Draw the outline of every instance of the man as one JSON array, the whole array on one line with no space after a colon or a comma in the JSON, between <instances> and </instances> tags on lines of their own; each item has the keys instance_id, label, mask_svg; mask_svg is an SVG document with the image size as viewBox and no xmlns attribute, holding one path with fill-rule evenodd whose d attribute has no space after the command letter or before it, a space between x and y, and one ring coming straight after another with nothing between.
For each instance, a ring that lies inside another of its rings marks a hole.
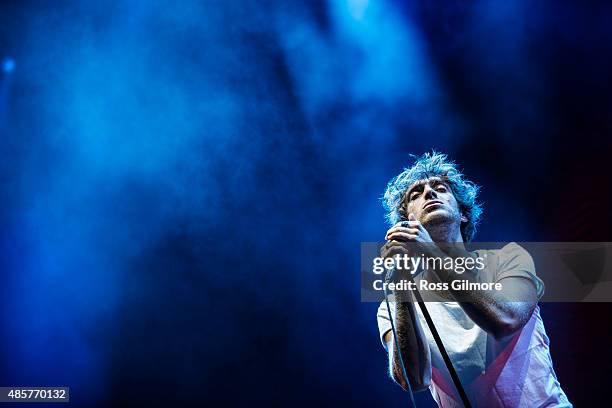
<instances>
[{"instance_id":1,"label":"man","mask_svg":"<svg viewBox=\"0 0 612 408\"><path fill-rule=\"evenodd\" d=\"M572 407L555 376L549 350L549 343L537 304L544 290L542 281L538 278L530 255L519 245L511 243L499 250L468 252L463 244L473 239L482 210L476 199L479 187L466 179L445 155L433 152L417 159L414 165L389 182L383 199L390 227L381 254L384 258L413 253L415 244L429 256L441 256L454 258L483 257L487 260L487 271L472 270L461 273L461 279L471 282L493 281L503 283L503 290L477 290L461 292L449 288L450 298L441 297L439 301L425 304L472 405L482 407ZM462 403L441 355L412 292L396 290L392 293L390 305L402 358L413 390L420 391L429 388L439 407L461 407ZM390 376L403 388L407 388L386 305L383 301L378 310L378 323L382 342L389 355ZM417 278L449 283L458 277L453 271L438 268L422 272ZM394 274L394 280L405 279L408 272L397 269ZM510 301L512 293L520 293L520 301ZM438 243L454 243L445 246Z\"/></svg>"}]
</instances>

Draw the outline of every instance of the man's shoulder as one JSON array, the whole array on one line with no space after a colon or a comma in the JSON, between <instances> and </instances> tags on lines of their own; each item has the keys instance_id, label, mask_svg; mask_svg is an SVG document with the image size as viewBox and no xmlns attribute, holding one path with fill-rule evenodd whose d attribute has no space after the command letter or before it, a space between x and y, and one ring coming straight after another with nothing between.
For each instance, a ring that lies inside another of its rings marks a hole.
<instances>
[{"instance_id":1,"label":"man's shoulder","mask_svg":"<svg viewBox=\"0 0 612 408\"><path fill-rule=\"evenodd\" d=\"M527 250L522 246L516 242L510 242L498 249L484 249L476 250L479 256L483 256L489 259L493 259L497 261L497 266L502 268L510 263L515 264L520 264L525 266L529 269L533 269L533 259Z\"/></svg>"},{"instance_id":2,"label":"man's shoulder","mask_svg":"<svg viewBox=\"0 0 612 408\"><path fill-rule=\"evenodd\" d=\"M513 241L514 242L509 242L504 245L500 248L494 249L477 249L476 252L481 253L500 255L524 254L529 255L526 249L518 243Z\"/></svg>"},{"instance_id":3,"label":"man's shoulder","mask_svg":"<svg viewBox=\"0 0 612 408\"><path fill-rule=\"evenodd\" d=\"M489 266L493 266L490 271L492 281L499 281L504 278L515 277L525 278L530 280L535 284L538 300L543 296L545 289L543 281L537 275L535 265L532 257L528 251L522 246L515 242L511 242L498 249L480 251L479 255L487 255Z\"/></svg>"}]
</instances>

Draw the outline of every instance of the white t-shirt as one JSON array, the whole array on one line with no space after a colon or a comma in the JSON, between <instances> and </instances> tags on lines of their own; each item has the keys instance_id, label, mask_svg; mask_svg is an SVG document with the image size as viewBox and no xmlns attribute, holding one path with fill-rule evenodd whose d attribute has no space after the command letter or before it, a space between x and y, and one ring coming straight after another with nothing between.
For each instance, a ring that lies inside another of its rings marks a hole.
<instances>
[{"instance_id":1,"label":"white t-shirt","mask_svg":"<svg viewBox=\"0 0 612 408\"><path fill-rule=\"evenodd\" d=\"M549 350L549 342L537 305L530 319L522 329L509 339L498 341L472 321L457 302L427 302L426 306L473 407L529 407L572 407L556 378ZM487 255L488 269L494 276L489 277L494 282L512 276L528 278L534 282L539 299L544 291L543 282L536 276L533 261L528 252L515 243L511 243L499 250L477 250L479 256ZM432 381L429 388L438 405L443 408L463 406L437 346L418 305L416 307L421 325L427 337L432 357ZM380 336L384 346L384 336L391 328L386 304L382 301L377 314ZM394 309L394 302L389 305Z\"/></svg>"}]
</instances>

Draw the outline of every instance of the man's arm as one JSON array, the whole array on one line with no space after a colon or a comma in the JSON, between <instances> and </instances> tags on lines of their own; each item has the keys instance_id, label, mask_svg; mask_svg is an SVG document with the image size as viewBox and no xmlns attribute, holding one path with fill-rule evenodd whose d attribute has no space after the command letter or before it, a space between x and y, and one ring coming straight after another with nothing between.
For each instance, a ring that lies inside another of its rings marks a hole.
<instances>
[{"instance_id":1,"label":"man's arm","mask_svg":"<svg viewBox=\"0 0 612 408\"><path fill-rule=\"evenodd\" d=\"M396 330L399 347L413 392L418 392L428 388L431 380L431 357L428 343L418 318L415 305L410 291L394 291L394 297L395 301L392 315ZM389 331L383 336L389 357L389 368L391 376L403 389L408 388L402 370L399 351L395 344L392 331ZM389 242L383 249L382 257L390 257L405 250L401 245ZM404 278L402 271L396 271L398 281Z\"/></svg>"},{"instance_id":2,"label":"man's arm","mask_svg":"<svg viewBox=\"0 0 612 408\"><path fill-rule=\"evenodd\" d=\"M484 330L499 340L511 336L523 327L530 318L538 300L536 288L533 282L526 278L517 276L511 276L500 280L503 286L503 290L499 291L490 290L456 291L452 289L450 283L459 278L470 283L480 283L477 269L467 270L459 276L454 270L441 268L434 271L440 280L449 284L450 292L456 296L459 304L470 318ZM389 230L388 237L403 242L421 243L424 251L431 257L439 257L468 258L474 255L459 246L450 243L444 244L444 251L433 242L427 231L419 221L411 220L408 228L396 226Z\"/></svg>"},{"instance_id":3,"label":"man's arm","mask_svg":"<svg viewBox=\"0 0 612 408\"><path fill-rule=\"evenodd\" d=\"M431 380L431 359L429 346L424 333L416 315L415 304L411 301L406 301L401 303L396 303L394 320L398 339L405 367L413 392L423 391L429 387ZM392 331L388 331L384 337L388 352L390 373L393 379L406 391L407 386L402 369L398 350L395 344Z\"/></svg>"},{"instance_id":4,"label":"man's arm","mask_svg":"<svg viewBox=\"0 0 612 408\"><path fill-rule=\"evenodd\" d=\"M525 277L508 277L498 281L502 284L503 290L499 291L492 290L482 291L475 290L471 291L462 291L456 295L462 300L458 303L472 320L482 328L499 340L510 336L520 330L529 320L537 303L537 295L534 283ZM441 279L448 282L457 278L455 271L441 270L435 272ZM474 271L461 274L461 279L475 283L479 281Z\"/></svg>"}]
</instances>

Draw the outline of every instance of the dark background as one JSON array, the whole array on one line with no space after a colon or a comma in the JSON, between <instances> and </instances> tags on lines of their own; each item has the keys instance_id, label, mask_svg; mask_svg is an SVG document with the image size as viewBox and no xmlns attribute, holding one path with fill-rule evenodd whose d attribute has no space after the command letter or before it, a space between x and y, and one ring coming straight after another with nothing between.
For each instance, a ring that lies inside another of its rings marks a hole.
<instances>
[{"instance_id":1,"label":"dark background","mask_svg":"<svg viewBox=\"0 0 612 408\"><path fill-rule=\"evenodd\" d=\"M386 375L386 356L378 338L374 305L359 302L359 243L383 239L386 228L379 199L387 181L411 163L410 155L436 148L458 162L468 177L483 186L484 220L476 241L610 241L612 220L609 207L611 134L612 5L601 2L518 1L412 2L362 0L293 2L277 1L152 1L62 2L4 1L0 9L0 150L0 260L2 265L0 367L0 385L68 385L77 406L228 404L407 406L407 397ZM575 406L592 406L609 399L610 303L576 304L541 304L557 376ZM428 392L417 395L421 407L433 404Z\"/></svg>"}]
</instances>

